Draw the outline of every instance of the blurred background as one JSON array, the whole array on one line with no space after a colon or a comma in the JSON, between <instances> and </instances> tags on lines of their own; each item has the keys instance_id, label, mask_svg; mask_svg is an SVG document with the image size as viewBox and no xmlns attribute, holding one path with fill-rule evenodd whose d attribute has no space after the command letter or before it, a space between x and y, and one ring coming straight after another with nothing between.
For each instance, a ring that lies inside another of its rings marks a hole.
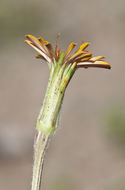
<instances>
[{"instance_id":1,"label":"blurred background","mask_svg":"<svg viewBox=\"0 0 125 190\"><path fill-rule=\"evenodd\" d=\"M79 69L74 76L67 89L63 104L59 127L51 142L47 151L42 184L42 188L46 190L125 190L125 65L124 61L125 39L125 0L66 0L26 0L17 1L1 0L0 7L0 189L8 190L26 190L30 189L31 183L33 156L33 144L34 140L36 119L40 109L44 96L47 84L49 73L47 65L35 59L36 52L24 43L25 35L30 34L37 36L41 36L55 45L55 39L58 32L62 32L59 43L61 49L65 50L71 41L80 43L82 39L91 42L91 47L87 48L95 55L105 55L106 59L112 66L112 70L96 69Z\"/></svg>"}]
</instances>

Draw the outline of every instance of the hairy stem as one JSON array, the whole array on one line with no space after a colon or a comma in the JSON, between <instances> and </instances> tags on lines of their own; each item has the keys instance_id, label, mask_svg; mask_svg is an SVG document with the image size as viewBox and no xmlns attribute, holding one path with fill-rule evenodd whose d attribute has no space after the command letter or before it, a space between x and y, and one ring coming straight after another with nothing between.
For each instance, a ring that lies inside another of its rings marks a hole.
<instances>
[{"instance_id":1,"label":"hairy stem","mask_svg":"<svg viewBox=\"0 0 125 190\"><path fill-rule=\"evenodd\" d=\"M65 70L66 66L64 63L62 66L63 56L63 52L58 62L55 66L51 68L50 75L45 97L39 115L37 119L36 128L38 132L38 133L34 148L34 158L33 171L32 186L31 190L40 190L40 185L42 172L43 166L44 156L49 137L54 133L57 127L59 118L60 111L65 91L68 84L75 71L76 63L72 64L74 65L69 65L68 69Z\"/></svg>"},{"instance_id":2,"label":"hairy stem","mask_svg":"<svg viewBox=\"0 0 125 190\"><path fill-rule=\"evenodd\" d=\"M33 170L32 185L31 190L38 190L40 189L41 181L41 177L43 168L44 158L45 152L48 142L49 136L47 135L45 135L41 132L39 132L37 136L36 141L34 147L34 159Z\"/></svg>"}]
</instances>

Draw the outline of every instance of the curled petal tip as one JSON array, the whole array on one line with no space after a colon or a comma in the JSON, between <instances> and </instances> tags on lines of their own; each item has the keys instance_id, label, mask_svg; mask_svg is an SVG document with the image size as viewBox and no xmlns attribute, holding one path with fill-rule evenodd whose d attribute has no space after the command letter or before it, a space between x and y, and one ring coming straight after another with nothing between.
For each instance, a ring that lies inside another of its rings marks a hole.
<instances>
[{"instance_id":1,"label":"curled petal tip","mask_svg":"<svg viewBox=\"0 0 125 190\"><path fill-rule=\"evenodd\" d=\"M28 34L24 36L26 37L27 38L29 34Z\"/></svg>"},{"instance_id":2,"label":"curled petal tip","mask_svg":"<svg viewBox=\"0 0 125 190\"><path fill-rule=\"evenodd\" d=\"M95 61L94 65L95 64L96 64L103 68L111 69L111 65L107 62L102 60L98 61Z\"/></svg>"},{"instance_id":3,"label":"curled petal tip","mask_svg":"<svg viewBox=\"0 0 125 190\"><path fill-rule=\"evenodd\" d=\"M26 36L27 39L32 39L34 37L32 35L28 34Z\"/></svg>"},{"instance_id":4,"label":"curled petal tip","mask_svg":"<svg viewBox=\"0 0 125 190\"><path fill-rule=\"evenodd\" d=\"M32 43L28 40L25 40L23 41L29 45Z\"/></svg>"},{"instance_id":5,"label":"curled petal tip","mask_svg":"<svg viewBox=\"0 0 125 190\"><path fill-rule=\"evenodd\" d=\"M26 37L34 37L30 34L27 34Z\"/></svg>"}]
</instances>

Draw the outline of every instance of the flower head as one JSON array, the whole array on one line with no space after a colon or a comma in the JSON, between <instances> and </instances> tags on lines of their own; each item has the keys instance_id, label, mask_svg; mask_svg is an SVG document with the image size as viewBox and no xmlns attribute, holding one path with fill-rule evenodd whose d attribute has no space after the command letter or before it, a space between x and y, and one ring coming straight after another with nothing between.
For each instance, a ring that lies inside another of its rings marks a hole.
<instances>
[{"instance_id":1,"label":"flower head","mask_svg":"<svg viewBox=\"0 0 125 190\"><path fill-rule=\"evenodd\" d=\"M71 55L70 56L71 51L75 48L76 44L77 43L71 43L68 47L67 51L63 55L62 64L64 64L67 66L70 64L74 64L75 62L75 68L79 68L81 67L85 68L92 67L96 67L110 69L111 67L109 63L103 60L104 58L104 56L99 56L93 57L91 52L90 54L86 49L88 47L89 43L87 42L83 43L82 43L78 49ZM58 39L59 35L57 35L56 41L56 45L55 50L52 46L50 42L46 41L41 37L39 38L37 38L31 35L28 35L26 36L28 40L25 40L25 42L35 49L38 53L38 54L36 57L47 61L49 65L49 66L53 64L51 63L57 64L61 55L61 49L58 49Z\"/></svg>"},{"instance_id":2,"label":"flower head","mask_svg":"<svg viewBox=\"0 0 125 190\"><path fill-rule=\"evenodd\" d=\"M37 38L31 35L27 35L28 40L25 40L25 42L35 49L38 53L39 54L35 57L42 59L42 60L46 60L50 69L50 75L47 89L44 101L39 115L37 121L36 127L38 131L42 131L44 134L48 134L52 133L56 129L61 106L65 92L66 89L68 84L76 70L81 67L85 68L92 67L97 67L110 69L110 64L104 61L104 56L101 56L93 57L91 53L90 53L85 49L88 47L89 43L82 43L78 49L72 54L70 54L73 49L74 49L76 45L75 43L71 43L65 53L61 52L61 49L58 48L58 37L60 36L57 36L56 41L56 46L54 50L52 46L48 41L46 41L42 38Z\"/></svg>"}]
</instances>

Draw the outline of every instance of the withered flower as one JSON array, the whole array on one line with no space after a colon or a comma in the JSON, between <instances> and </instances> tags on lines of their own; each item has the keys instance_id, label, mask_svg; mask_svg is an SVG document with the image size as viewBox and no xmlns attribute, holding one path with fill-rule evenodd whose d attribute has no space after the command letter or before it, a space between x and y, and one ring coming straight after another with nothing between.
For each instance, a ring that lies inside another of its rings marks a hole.
<instances>
[{"instance_id":1,"label":"withered flower","mask_svg":"<svg viewBox=\"0 0 125 190\"><path fill-rule=\"evenodd\" d=\"M37 120L36 127L38 133L34 148L34 160L33 171L32 186L32 190L39 190L40 188L41 175L42 171L44 156L45 151L48 140L55 130L56 130L58 122L60 110L65 92L67 86L73 75L78 68L82 68L95 67L110 69L111 67L109 63L103 60L105 56L99 56L93 57L91 53L90 53L85 49L88 47L89 43L86 42L81 44L79 48L70 56L71 51L75 48L76 44L72 42L65 53L61 52L61 49L58 48L58 35L56 41L56 46L54 50L52 46L48 41L45 41L42 37L38 38L31 35L27 35L27 40L25 40L26 43L35 49L39 54L35 57L47 61L48 65L50 69L50 75L47 89L44 101Z\"/></svg>"}]
</instances>

